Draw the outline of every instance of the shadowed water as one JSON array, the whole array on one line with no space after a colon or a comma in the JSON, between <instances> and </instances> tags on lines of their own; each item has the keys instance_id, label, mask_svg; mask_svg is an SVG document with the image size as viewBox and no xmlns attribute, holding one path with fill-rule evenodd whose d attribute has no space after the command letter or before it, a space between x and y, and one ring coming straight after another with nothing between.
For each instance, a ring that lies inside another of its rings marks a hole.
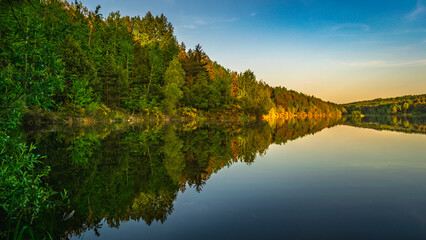
<instances>
[{"instance_id":1,"label":"shadowed water","mask_svg":"<svg viewBox=\"0 0 426 240\"><path fill-rule=\"evenodd\" d=\"M55 239L65 237L77 239L285 239L423 239L426 235L426 140L424 119L365 118L348 120L333 118L307 118L265 123L237 125L231 123L201 124L172 124L152 126L102 126L70 128L57 127L41 131L27 131L28 142L38 142L38 152L47 156L44 162L52 168L47 182L56 190L67 189L70 200L70 206L45 215L36 222L38 229L50 229ZM71 217L64 222L64 217L72 212Z\"/></svg>"}]
</instances>

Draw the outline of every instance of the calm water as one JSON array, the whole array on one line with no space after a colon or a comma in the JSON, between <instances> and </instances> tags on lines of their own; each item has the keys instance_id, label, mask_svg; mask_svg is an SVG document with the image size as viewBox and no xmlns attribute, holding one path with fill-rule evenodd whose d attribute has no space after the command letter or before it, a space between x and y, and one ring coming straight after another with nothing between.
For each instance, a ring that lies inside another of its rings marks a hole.
<instances>
[{"instance_id":1,"label":"calm water","mask_svg":"<svg viewBox=\"0 0 426 240\"><path fill-rule=\"evenodd\" d=\"M39 142L38 152L48 155L46 162L53 168L48 181L56 190L67 189L70 196L70 206L53 214L47 214L39 224L47 229L53 229L56 238L67 236L73 239L426 239L426 138L425 119L367 118L360 122L325 118L317 120L310 119L238 126L227 124L200 125L194 124L180 125L128 127L124 126L65 129L53 129L42 132L27 132L28 140ZM68 220L62 221L63 216L71 211L75 214ZM381 132L375 129L389 129Z\"/></svg>"}]
</instances>

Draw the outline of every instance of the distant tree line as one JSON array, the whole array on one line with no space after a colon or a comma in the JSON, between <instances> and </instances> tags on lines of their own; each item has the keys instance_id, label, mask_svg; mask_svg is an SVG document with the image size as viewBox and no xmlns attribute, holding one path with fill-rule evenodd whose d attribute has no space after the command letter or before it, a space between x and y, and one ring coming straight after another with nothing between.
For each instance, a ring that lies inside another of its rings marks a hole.
<instances>
[{"instance_id":1,"label":"distant tree line","mask_svg":"<svg viewBox=\"0 0 426 240\"><path fill-rule=\"evenodd\" d=\"M346 104L343 105L348 112L348 113L361 112L362 114L375 115L384 115L411 114L413 115L426 114L426 94L421 95L410 95L392 98L386 98L384 99L380 98L372 100L363 101Z\"/></svg>"}]
</instances>

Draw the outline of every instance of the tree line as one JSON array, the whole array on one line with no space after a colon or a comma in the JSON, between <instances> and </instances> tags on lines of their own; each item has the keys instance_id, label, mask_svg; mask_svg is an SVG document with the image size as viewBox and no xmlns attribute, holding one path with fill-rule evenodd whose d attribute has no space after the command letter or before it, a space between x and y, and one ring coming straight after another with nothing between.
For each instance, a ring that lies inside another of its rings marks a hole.
<instances>
[{"instance_id":1,"label":"tree line","mask_svg":"<svg viewBox=\"0 0 426 240\"><path fill-rule=\"evenodd\" d=\"M335 104L282 87L272 87L256 78L255 74L249 70L239 73L226 68L209 58L200 45L190 50L176 39L173 26L164 15L154 16L149 12L143 17L122 16L119 12L112 12L106 17L99 13L100 6L91 11L80 2L70 2L58 0L35 1L30 0L4 2L2 6L1 17L1 70L0 87L4 94L0 98L1 108L26 107L39 107L81 116L109 114L113 110L129 113L149 114L154 112L169 115L205 115L224 114L230 116L240 116L244 115L260 117L273 109L273 113L288 114L340 114L344 109Z\"/></svg>"},{"instance_id":2,"label":"tree line","mask_svg":"<svg viewBox=\"0 0 426 240\"><path fill-rule=\"evenodd\" d=\"M399 97L389 98L380 98L372 100L361 101L347 104L342 104L349 114L356 112L364 114L373 115L396 115L401 114L420 115L426 113L426 94L421 95L408 95Z\"/></svg>"}]
</instances>

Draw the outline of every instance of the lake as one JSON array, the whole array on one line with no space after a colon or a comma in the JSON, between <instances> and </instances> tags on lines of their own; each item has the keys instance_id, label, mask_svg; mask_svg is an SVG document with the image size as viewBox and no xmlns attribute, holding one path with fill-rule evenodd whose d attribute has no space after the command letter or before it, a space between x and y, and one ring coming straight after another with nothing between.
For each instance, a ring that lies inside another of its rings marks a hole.
<instances>
[{"instance_id":1,"label":"lake","mask_svg":"<svg viewBox=\"0 0 426 240\"><path fill-rule=\"evenodd\" d=\"M67 188L70 202L69 206L44 215L37 223L40 229L50 229L56 239L64 236L73 239L361 239L426 239L426 118L372 117L348 120L336 118L292 119L275 122L250 124L212 123L147 124L142 126L106 125L67 128L58 126L36 131L26 130L27 141L38 143L38 153L46 155L45 163L51 167L48 182L57 192Z\"/></svg>"}]
</instances>

